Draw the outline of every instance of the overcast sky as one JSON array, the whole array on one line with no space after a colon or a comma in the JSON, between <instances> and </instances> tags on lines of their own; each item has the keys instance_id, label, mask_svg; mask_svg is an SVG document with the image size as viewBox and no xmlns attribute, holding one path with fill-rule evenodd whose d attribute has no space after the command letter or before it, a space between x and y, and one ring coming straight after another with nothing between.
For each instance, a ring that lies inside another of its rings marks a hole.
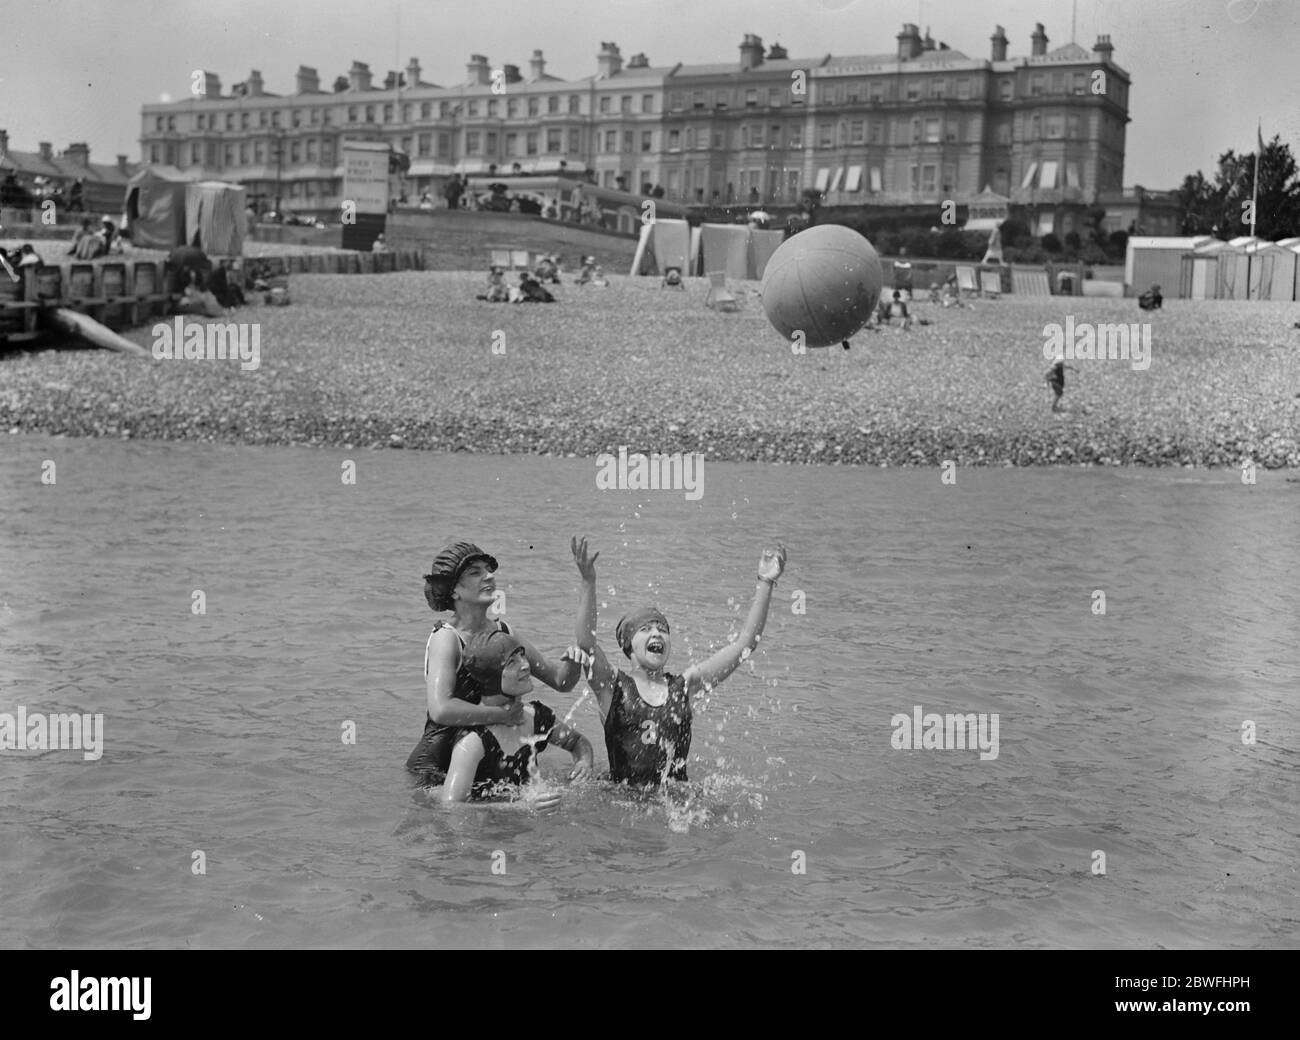
<instances>
[{"instance_id":1,"label":"overcast sky","mask_svg":"<svg viewBox=\"0 0 1300 1040\"><path fill-rule=\"evenodd\" d=\"M892 52L904 21L931 27L932 35L974 58L988 58L994 25L1005 26L1012 56L1028 54L1035 21L1044 22L1051 50L1071 39L1071 0L529 0L7 0L0 15L0 128L9 129L11 148L36 151L38 141L51 141L58 152L74 141L89 141L93 161L112 162L118 152L139 160L140 104L186 95L194 68L217 72L225 90L259 68L269 92L291 94L298 64L317 67L326 87L356 59L369 63L379 83L385 71L418 56L425 80L447 85L463 81L469 54L485 53L494 67L514 63L526 71L533 48L543 49L549 72L569 80L594 73L600 41L615 41L626 58L643 50L654 64L735 61L744 32L784 45L792 56ZM1257 118L1300 154L1300 7L1296 0L1077 0L1076 41L1089 51L1099 32L1111 34L1115 61L1133 76L1124 183L1171 189L1196 168L1209 173L1222 150L1253 151Z\"/></svg>"}]
</instances>

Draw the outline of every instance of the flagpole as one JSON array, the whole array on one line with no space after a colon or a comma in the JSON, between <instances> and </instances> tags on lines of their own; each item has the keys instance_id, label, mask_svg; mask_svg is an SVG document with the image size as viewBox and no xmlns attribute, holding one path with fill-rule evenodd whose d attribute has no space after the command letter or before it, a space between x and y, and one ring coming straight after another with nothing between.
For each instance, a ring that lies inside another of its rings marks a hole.
<instances>
[{"instance_id":1,"label":"flagpole","mask_svg":"<svg viewBox=\"0 0 1300 1040\"><path fill-rule=\"evenodd\" d=\"M1252 258L1255 245L1257 212L1257 199L1258 193L1260 156L1263 150L1262 133L1262 124L1257 121L1257 139L1258 145L1255 158L1251 208L1251 242L1247 256L1247 296L1250 300Z\"/></svg>"}]
</instances>

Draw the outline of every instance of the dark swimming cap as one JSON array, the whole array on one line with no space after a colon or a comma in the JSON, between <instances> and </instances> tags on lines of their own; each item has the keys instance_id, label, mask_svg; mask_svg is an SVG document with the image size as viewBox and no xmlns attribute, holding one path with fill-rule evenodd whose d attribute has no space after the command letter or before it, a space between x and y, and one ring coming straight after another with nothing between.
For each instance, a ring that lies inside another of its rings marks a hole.
<instances>
[{"instance_id":1,"label":"dark swimming cap","mask_svg":"<svg viewBox=\"0 0 1300 1040\"><path fill-rule=\"evenodd\" d=\"M615 627L615 637L626 656L631 656L632 637L641 627L653 621L658 621L663 627L665 632L669 631L667 619L657 607L649 606L631 612L623 617Z\"/></svg>"},{"instance_id":2,"label":"dark swimming cap","mask_svg":"<svg viewBox=\"0 0 1300 1040\"><path fill-rule=\"evenodd\" d=\"M472 543L462 541L450 544L435 557L429 574L425 575L425 597L431 608L436 611L452 610L454 606L450 593L462 573L472 562L481 559L487 562L491 571L495 572L499 566L497 560Z\"/></svg>"},{"instance_id":3,"label":"dark swimming cap","mask_svg":"<svg viewBox=\"0 0 1300 1040\"><path fill-rule=\"evenodd\" d=\"M476 634L468 641L464 655L464 665L479 684L484 695L501 694L501 674L510 657L523 648L522 642L506 631L495 630Z\"/></svg>"}]
</instances>

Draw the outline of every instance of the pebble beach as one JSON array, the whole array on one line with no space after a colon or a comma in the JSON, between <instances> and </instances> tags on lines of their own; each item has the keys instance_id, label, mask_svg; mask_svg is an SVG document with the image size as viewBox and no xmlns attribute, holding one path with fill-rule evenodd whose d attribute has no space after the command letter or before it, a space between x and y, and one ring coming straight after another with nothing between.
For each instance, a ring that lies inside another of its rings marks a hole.
<instances>
[{"instance_id":1,"label":"pebble beach","mask_svg":"<svg viewBox=\"0 0 1300 1040\"><path fill-rule=\"evenodd\" d=\"M141 360L87 348L0 352L0 429L7 433L359 448L582 456L611 452L700 452L712 460L888 466L1073 464L1221 467L1253 462L1263 468L1300 467L1300 312L1294 304L1173 300L1161 311L1144 315L1133 300L1062 297L977 300L960 309L916 302L913 313L929 325L858 333L849 352L837 347L796 355L765 320L756 282L732 284L742 301L737 314L705 309L706 281L688 278L685 289L661 288L659 279L612 276L609 288L577 287L567 275L552 305L491 304L474 299L484 281L481 273L427 271L380 275L294 275L289 307L253 305L229 313L228 321L258 325L261 364L251 372L232 360ZM1051 411L1043 327L1069 319L1081 323L1150 322L1151 361L1143 371L1119 359L1072 361L1061 412ZM124 333L147 349L153 342L152 324Z\"/></svg>"}]
</instances>

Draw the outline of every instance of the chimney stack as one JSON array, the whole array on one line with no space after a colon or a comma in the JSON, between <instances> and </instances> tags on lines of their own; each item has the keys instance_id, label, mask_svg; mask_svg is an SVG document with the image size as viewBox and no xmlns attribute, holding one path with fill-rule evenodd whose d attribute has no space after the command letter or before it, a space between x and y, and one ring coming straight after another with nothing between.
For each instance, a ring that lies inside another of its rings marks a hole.
<instances>
[{"instance_id":1,"label":"chimney stack","mask_svg":"<svg viewBox=\"0 0 1300 1040\"><path fill-rule=\"evenodd\" d=\"M1032 56L1042 56L1046 55L1047 51L1048 38L1042 23L1036 23L1035 32L1031 38L1032 44Z\"/></svg>"},{"instance_id":2,"label":"chimney stack","mask_svg":"<svg viewBox=\"0 0 1300 1040\"><path fill-rule=\"evenodd\" d=\"M992 52L991 56L993 61L1005 61L1007 57L1008 44L1009 42L1003 26L997 25L995 28L995 33L990 37L992 44Z\"/></svg>"},{"instance_id":3,"label":"chimney stack","mask_svg":"<svg viewBox=\"0 0 1300 1040\"><path fill-rule=\"evenodd\" d=\"M760 37L752 34L745 34L740 48L740 65L741 71L751 70L762 64L764 57L764 48Z\"/></svg>"},{"instance_id":4,"label":"chimney stack","mask_svg":"<svg viewBox=\"0 0 1300 1040\"><path fill-rule=\"evenodd\" d=\"M605 78L610 78L622 71L622 60L620 50L615 42L602 42L601 51L598 57L598 66L599 74Z\"/></svg>"},{"instance_id":5,"label":"chimney stack","mask_svg":"<svg viewBox=\"0 0 1300 1040\"><path fill-rule=\"evenodd\" d=\"M296 88L298 94L307 94L320 92L318 71L314 68L300 65L296 77Z\"/></svg>"},{"instance_id":6,"label":"chimney stack","mask_svg":"<svg viewBox=\"0 0 1300 1040\"><path fill-rule=\"evenodd\" d=\"M247 82L248 96L258 97L263 95L263 79L259 70L252 70Z\"/></svg>"},{"instance_id":7,"label":"chimney stack","mask_svg":"<svg viewBox=\"0 0 1300 1040\"><path fill-rule=\"evenodd\" d=\"M204 71L204 92L203 96L206 98L221 98L221 82L218 75L210 72Z\"/></svg>"},{"instance_id":8,"label":"chimney stack","mask_svg":"<svg viewBox=\"0 0 1300 1040\"><path fill-rule=\"evenodd\" d=\"M406 85L409 87L419 87L421 80L421 68L417 58L413 57L409 59L406 69Z\"/></svg>"},{"instance_id":9,"label":"chimney stack","mask_svg":"<svg viewBox=\"0 0 1300 1040\"><path fill-rule=\"evenodd\" d=\"M933 51L935 48L935 42L931 36L929 27L927 27L925 35L922 42L922 50L925 52Z\"/></svg>"},{"instance_id":10,"label":"chimney stack","mask_svg":"<svg viewBox=\"0 0 1300 1040\"><path fill-rule=\"evenodd\" d=\"M88 143L82 142L75 142L70 144L63 154L63 157L83 168L88 168L90 151Z\"/></svg>"},{"instance_id":11,"label":"chimney stack","mask_svg":"<svg viewBox=\"0 0 1300 1040\"><path fill-rule=\"evenodd\" d=\"M116 163L117 170L124 175L129 175L130 172L127 166L128 157L124 154L118 154L116 157L117 162Z\"/></svg>"},{"instance_id":12,"label":"chimney stack","mask_svg":"<svg viewBox=\"0 0 1300 1040\"><path fill-rule=\"evenodd\" d=\"M914 59L922 53L922 43L918 26L911 23L905 23L902 31L897 35L898 45L898 57L900 61Z\"/></svg>"},{"instance_id":13,"label":"chimney stack","mask_svg":"<svg viewBox=\"0 0 1300 1040\"><path fill-rule=\"evenodd\" d=\"M8 150L9 138L7 129L0 129L0 157L7 156Z\"/></svg>"},{"instance_id":14,"label":"chimney stack","mask_svg":"<svg viewBox=\"0 0 1300 1040\"><path fill-rule=\"evenodd\" d=\"M38 146L40 157L45 160L51 160L53 157L51 142L39 142Z\"/></svg>"},{"instance_id":15,"label":"chimney stack","mask_svg":"<svg viewBox=\"0 0 1300 1040\"><path fill-rule=\"evenodd\" d=\"M639 52L630 59L627 67L631 69L649 68L649 61L647 56L643 53Z\"/></svg>"},{"instance_id":16,"label":"chimney stack","mask_svg":"<svg viewBox=\"0 0 1300 1040\"><path fill-rule=\"evenodd\" d=\"M788 60L788 51L778 43L774 43L769 50L767 56L767 60L771 61L784 60Z\"/></svg>"},{"instance_id":17,"label":"chimney stack","mask_svg":"<svg viewBox=\"0 0 1300 1040\"><path fill-rule=\"evenodd\" d=\"M1110 36L1108 35L1099 35L1097 40L1093 48L1094 53L1097 53L1099 62L1109 62L1114 48L1111 43Z\"/></svg>"},{"instance_id":18,"label":"chimney stack","mask_svg":"<svg viewBox=\"0 0 1300 1040\"><path fill-rule=\"evenodd\" d=\"M519 83L523 81L520 71L519 66L512 64L504 64L502 68L503 70L505 83L510 84Z\"/></svg>"},{"instance_id":19,"label":"chimney stack","mask_svg":"<svg viewBox=\"0 0 1300 1040\"><path fill-rule=\"evenodd\" d=\"M371 88L372 75L368 64L353 60L349 75L349 89L353 91L365 91Z\"/></svg>"},{"instance_id":20,"label":"chimney stack","mask_svg":"<svg viewBox=\"0 0 1300 1040\"><path fill-rule=\"evenodd\" d=\"M467 64L467 83L471 85L488 85L491 80L491 72L487 57L479 54L472 54L470 60Z\"/></svg>"},{"instance_id":21,"label":"chimney stack","mask_svg":"<svg viewBox=\"0 0 1300 1040\"><path fill-rule=\"evenodd\" d=\"M545 67L546 63L543 57L543 51L539 49L535 49L530 60L530 76L533 81L541 80L545 73Z\"/></svg>"}]
</instances>

